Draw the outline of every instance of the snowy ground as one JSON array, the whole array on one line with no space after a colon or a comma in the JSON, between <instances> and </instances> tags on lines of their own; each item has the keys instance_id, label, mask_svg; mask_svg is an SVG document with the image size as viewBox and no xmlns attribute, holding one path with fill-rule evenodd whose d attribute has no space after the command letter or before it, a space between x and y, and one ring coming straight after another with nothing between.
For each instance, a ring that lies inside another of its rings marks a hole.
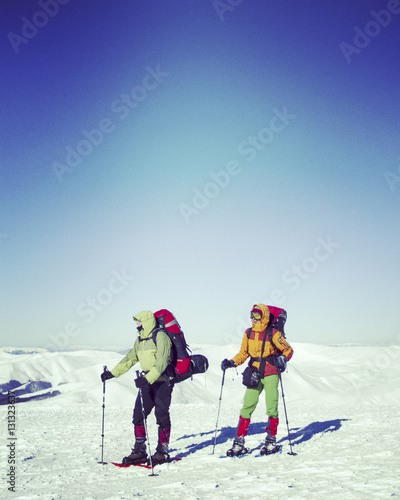
<instances>
[{"instance_id":1,"label":"snowy ground","mask_svg":"<svg viewBox=\"0 0 400 500\"><path fill-rule=\"evenodd\" d=\"M111 368L123 355L114 352L88 351L13 355L0 351L0 385L13 379L25 383L30 380L51 382L52 386L36 394L59 390L60 396L16 404L15 494L7 491L8 456L7 405L1 406L3 426L1 449L2 475L0 498L32 499L126 499L138 496L147 499L169 499L177 494L184 499L294 498L299 499L339 498L344 499L386 498L400 496L400 428L400 384L399 347L345 346L324 346L295 343L295 355L283 380L293 451L298 455L290 456L284 409L281 401L278 440L283 446L283 453L266 457L255 457L264 437L265 405L262 400L254 414L246 444L254 451L244 458L221 458L233 440L244 390L239 372L228 370L223 389L215 453L213 449L222 375L219 365L221 360L234 354L238 346L202 346L195 350L206 354L210 361L210 371L176 386L173 397L171 455L181 457L181 461L156 467L154 477L146 469L135 467L120 469L111 464L101 465L102 385L98 377L104 364ZM119 379L106 382L104 461L121 461L133 445L132 406L137 392L132 382L135 374L132 370ZM155 449L157 432L153 414L148 419L151 447Z\"/></svg>"}]
</instances>

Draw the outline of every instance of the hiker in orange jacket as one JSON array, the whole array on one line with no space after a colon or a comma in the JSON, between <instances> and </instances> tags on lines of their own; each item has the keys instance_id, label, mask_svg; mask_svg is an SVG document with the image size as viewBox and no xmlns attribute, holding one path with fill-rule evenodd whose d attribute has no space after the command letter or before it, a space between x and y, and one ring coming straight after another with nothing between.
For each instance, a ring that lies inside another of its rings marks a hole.
<instances>
[{"instance_id":1,"label":"hiker in orange jacket","mask_svg":"<svg viewBox=\"0 0 400 500\"><path fill-rule=\"evenodd\" d=\"M230 360L226 359L222 361L221 366L222 371L242 364L251 356L250 366L257 368L259 375L259 382L250 375L245 377L243 382L247 387L244 398L243 406L240 412L239 424L232 448L227 451L227 456L236 456L250 451L243 445L249 428L251 416L257 406L260 394L265 389L266 412L268 417L265 442L260 454L268 454L278 450L276 443L276 435L279 422L278 413L278 387L280 373L285 370L287 361L291 359L294 351L280 331L270 326L275 318L272 313L277 308L269 307L263 304L255 304L250 313L252 327L245 331L239 353ZM251 387L254 383L249 382L252 377L255 382L255 386ZM249 367L246 371L252 371Z\"/></svg>"}]
</instances>

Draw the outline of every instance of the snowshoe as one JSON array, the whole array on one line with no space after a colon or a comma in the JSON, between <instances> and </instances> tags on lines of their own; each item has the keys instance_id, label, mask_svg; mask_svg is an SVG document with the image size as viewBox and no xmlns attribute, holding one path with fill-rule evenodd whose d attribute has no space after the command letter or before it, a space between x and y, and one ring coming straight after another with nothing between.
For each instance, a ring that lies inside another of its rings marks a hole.
<instances>
[{"instance_id":1,"label":"snowshoe","mask_svg":"<svg viewBox=\"0 0 400 500\"><path fill-rule=\"evenodd\" d=\"M129 465L146 463L147 461L147 455L145 446L141 445L143 446L136 446L132 450L131 454L128 456L123 458L122 463L122 465Z\"/></svg>"},{"instance_id":2,"label":"snowshoe","mask_svg":"<svg viewBox=\"0 0 400 500\"><path fill-rule=\"evenodd\" d=\"M274 436L267 436L265 440L265 442L260 451L261 456L262 455L267 455L275 453L280 451L282 447L281 445L277 445L276 442L276 437Z\"/></svg>"},{"instance_id":3,"label":"snowshoe","mask_svg":"<svg viewBox=\"0 0 400 500\"><path fill-rule=\"evenodd\" d=\"M168 453L164 453L156 452L152 457L152 464L153 466L165 463L167 463L171 461L170 457Z\"/></svg>"},{"instance_id":4,"label":"snowshoe","mask_svg":"<svg viewBox=\"0 0 400 500\"><path fill-rule=\"evenodd\" d=\"M170 462L171 460L168 451L168 445L163 445L159 444L156 449L156 453L151 457L152 465L157 465Z\"/></svg>"},{"instance_id":5,"label":"snowshoe","mask_svg":"<svg viewBox=\"0 0 400 500\"><path fill-rule=\"evenodd\" d=\"M235 437L232 448L228 449L226 455L229 457L238 456L243 455L249 453L249 449L244 446L244 437Z\"/></svg>"}]
</instances>

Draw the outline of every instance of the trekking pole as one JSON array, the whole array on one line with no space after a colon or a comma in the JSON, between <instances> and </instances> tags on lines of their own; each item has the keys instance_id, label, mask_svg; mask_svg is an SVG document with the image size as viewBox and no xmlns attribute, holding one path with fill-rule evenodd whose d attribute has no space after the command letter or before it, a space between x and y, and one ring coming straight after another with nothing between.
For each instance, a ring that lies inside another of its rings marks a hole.
<instances>
[{"instance_id":1,"label":"trekking pole","mask_svg":"<svg viewBox=\"0 0 400 500\"><path fill-rule=\"evenodd\" d=\"M150 444L150 440L147 428L147 419L145 414L143 398L142 392L142 388L139 388L139 394L141 405L143 418L144 422L145 432L147 437L149 454L150 459L149 457L150 466L152 471L151 476L156 476L159 475L154 473L154 469L152 461L151 449ZM140 377L140 373L138 369L136 372L137 377Z\"/></svg>"},{"instance_id":2,"label":"trekking pole","mask_svg":"<svg viewBox=\"0 0 400 500\"><path fill-rule=\"evenodd\" d=\"M215 432L213 449L212 454L214 454L214 449L215 451L217 433L219 417L222 399L222 393L224 384L225 374L226 370L224 370L222 379L220 395L219 399L219 403L217 416L216 427Z\"/></svg>"},{"instance_id":3,"label":"trekking pole","mask_svg":"<svg viewBox=\"0 0 400 500\"><path fill-rule=\"evenodd\" d=\"M280 378L281 389L283 402L286 420L286 422L288 433L288 437L290 448L291 451L287 453L290 455L297 455L297 453L293 452L292 449L291 439L290 436L288 419L287 414L285 400L283 386L281 373L278 369L279 380Z\"/></svg>"},{"instance_id":4,"label":"trekking pole","mask_svg":"<svg viewBox=\"0 0 400 500\"><path fill-rule=\"evenodd\" d=\"M101 436L102 438L102 442L101 449L102 447L101 458L101 462L97 462L104 465L108 463L103 461L104 443L104 429L105 409L105 391L106 381L104 378L103 385L103 395L102 414L102 432ZM104 366L103 372L104 374L107 370L107 366Z\"/></svg>"}]
</instances>

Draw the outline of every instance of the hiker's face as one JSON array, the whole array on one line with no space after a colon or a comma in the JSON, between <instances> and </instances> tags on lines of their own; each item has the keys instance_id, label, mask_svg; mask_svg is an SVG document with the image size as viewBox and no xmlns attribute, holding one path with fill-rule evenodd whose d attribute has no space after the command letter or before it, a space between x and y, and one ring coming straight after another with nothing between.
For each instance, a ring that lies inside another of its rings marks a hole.
<instances>
[{"instance_id":1,"label":"hiker's face","mask_svg":"<svg viewBox=\"0 0 400 500\"><path fill-rule=\"evenodd\" d=\"M138 328L142 326L142 322L137 320L136 319L136 324Z\"/></svg>"},{"instance_id":2,"label":"hiker's face","mask_svg":"<svg viewBox=\"0 0 400 500\"><path fill-rule=\"evenodd\" d=\"M251 321L253 325L262 319L262 314L257 312L252 312L250 316L251 317Z\"/></svg>"}]
</instances>

